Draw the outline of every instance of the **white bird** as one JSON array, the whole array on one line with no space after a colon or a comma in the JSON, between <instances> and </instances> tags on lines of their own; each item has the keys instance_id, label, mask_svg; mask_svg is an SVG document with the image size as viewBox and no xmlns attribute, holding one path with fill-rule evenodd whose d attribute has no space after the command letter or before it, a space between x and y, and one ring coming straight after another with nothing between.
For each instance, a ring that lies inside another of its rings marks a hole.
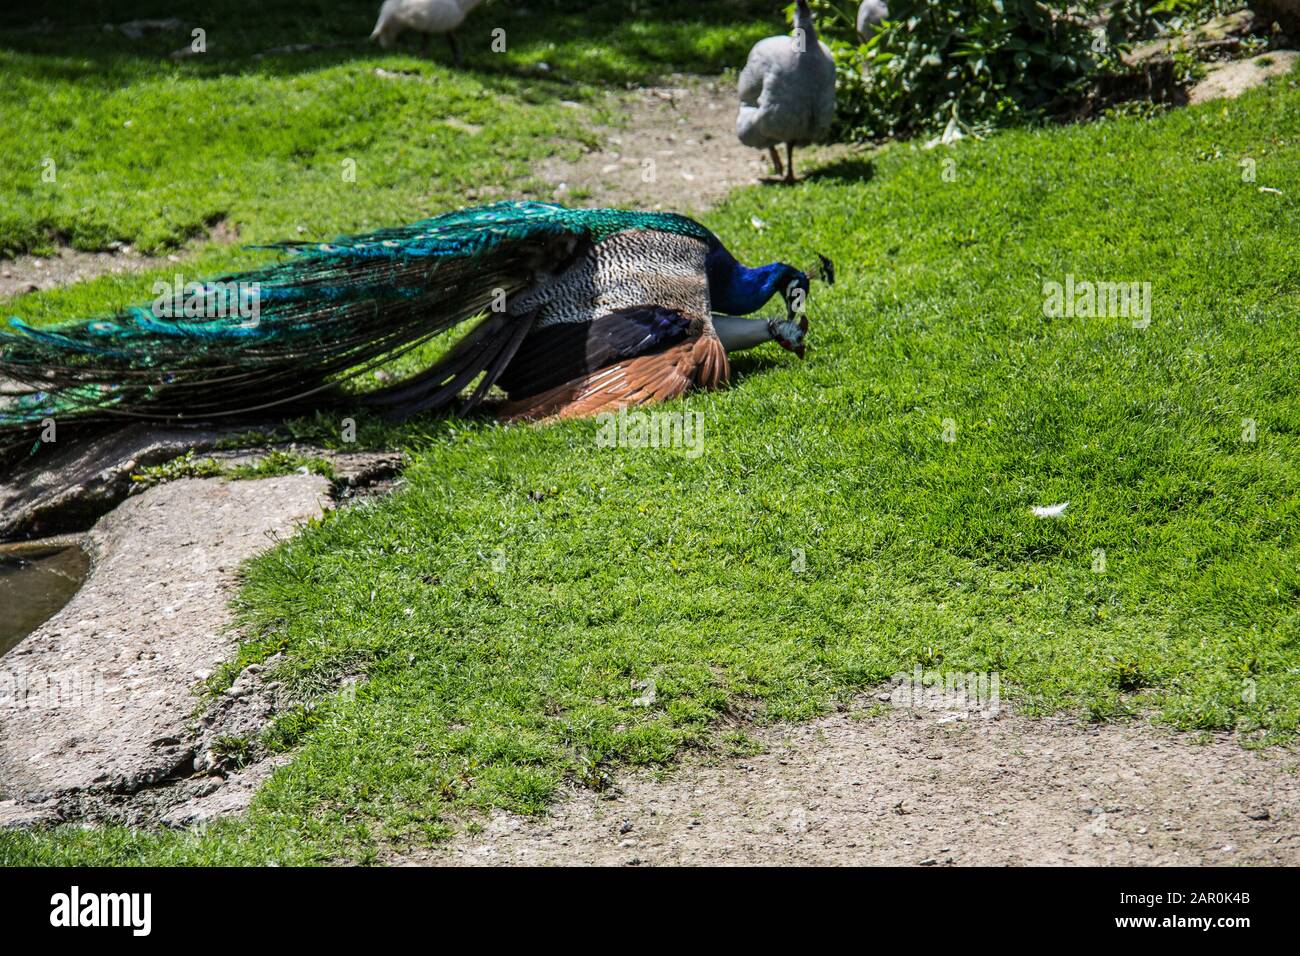
<instances>
[{"instance_id":1,"label":"white bird","mask_svg":"<svg viewBox=\"0 0 1300 956\"><path fill-rule=\"evenodd\" d=\"M385 0L370 39L379 42L384 49L391 49L400 33L407 29L422 33L421 55L427 51L428 39L431 34L445 34L452 51L453 63L460 64L460 54L454 31L482 0Z\"/></svg>"},{"instance_id":2,"label":"white bird","mask_svg":"<svg viewBox=\"0 0 1300 956\"><path fill-rule=\"evenodd\" d=\"M785 182L794 182L793 149L824 138L834 118L836 74L834 61L829 49L819 41L807 0L798 0L792 36L770 37L759 41L751 50L739 81L740 110L737 119L737 136L744 145L769 151L776 175L783 175L781 159L776 147L783 142L786 146L787 162L784 174Z\"/></svg>"},{"instance_id":3,"label":"white bird","mask_svg":"<svg viewBox=\"0 0 1300 956\"><path fill-rule=\"evenodd\" d=\"M882 22L889 18L889 12L887 4L882 0L863 0L859 7L856 25L858 35L864 43L876 32Z\"/></svg>"}]
</instances>

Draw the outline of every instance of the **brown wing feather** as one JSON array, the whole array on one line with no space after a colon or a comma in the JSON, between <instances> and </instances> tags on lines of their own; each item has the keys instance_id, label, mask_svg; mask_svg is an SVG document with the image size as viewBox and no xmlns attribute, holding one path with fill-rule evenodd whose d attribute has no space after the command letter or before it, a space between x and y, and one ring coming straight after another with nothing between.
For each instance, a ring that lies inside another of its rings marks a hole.
<instances>
[{"instance_id":1,"label":"brown wing feather","mask_svg":"<svg viewBox=\"0 0 1300 956\"><path fill-rule=\"evenodd\" d=\"M627 407L665 401L682 395L693 387L712 390L722 386L729 379L730 369L725 350L709 322L700 322L698 333L686 341L659 352L624 360L522 400L504 403L498 410L499 417L506 420L586 417Z\"/></svg>"}]
</instances>

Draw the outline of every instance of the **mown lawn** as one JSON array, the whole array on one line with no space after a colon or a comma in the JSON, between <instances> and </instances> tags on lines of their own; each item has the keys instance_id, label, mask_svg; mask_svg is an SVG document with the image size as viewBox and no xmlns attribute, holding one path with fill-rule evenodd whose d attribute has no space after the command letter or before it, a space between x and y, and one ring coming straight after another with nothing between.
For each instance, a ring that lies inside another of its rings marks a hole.
<instances>
[{"instance_id":1,"label":"mown lawn","mask_svg":"<svg viewBox=\"0 0 1300 956\"><path fill-rule=\"evenodd\" d=\"M593 142L591 123L618 120L618 107L605 91L684 69L713 73L742 62L749 45L769 30L772 10L758 0L722 0L705 11L685 0L656 3L655 17L635 15L636 1L537 0L524 5L488 0L461 29L465 65L455 70L441 41L422 59L416 35L407 33L391 53L367 42L380 3L331 0L270 0L252 7L243 0L132 0L120 3L71 0L41 14L5 6L0 17L0 258L28 252L48 254L61 244L94 251L124 242L147 254L174 253L224 219L239 227L238 245L207 246L185 256L186 274L245 266L267 257L241 246L305 236L331 236L416 219L478 200L549 191L534 175L537 162L553 154L574 155ZM160 274L170 278L178 266L165 261L150 275L109 277L71 289L14 299L6 308L34 321L96 310L143 295ZM177 20L182 26L130 37L115 28L137 20ZM174 60L168 54L192 46L194 29L202 29L207 52ZM492 51L495 30L504 30L505 51Z\"/></svg>"},{"instance_id":2,"label":"mown lawn","mask_svg":"<svg viewBox=\"0 0 1300 956\"><path fill-rule=\"evenodd\" d=\"M1065 711L1089 720L1154 719L1185 730L1237 731L1246 745L1294 739L1300 714L1300 547L1297 540L1300 414L1296 326L1300 311L1300 80L1294 77L1229 103L1069 128L1014 132L931 152L904 144L824 170L796 188L745 189L707 220L744 260L835 258L840 283L814 289L812 345L806 364L774 350L737 360L737 387L667 407L704 415L704 451L597 448L595 423L503 428L485 422L416 422L394 435L413 452L404 487L385 499L334 513L247 567L242 602L250 636L239 663L285 653L281 676L307 703L278 721L265 742L294 752L244 817L189 834L67 830L0 837L0 862L220 862L370 860L389 847L439 838L486 807L538 811L566 778L597 785L619 764L668 762L683 746L709 739L721 714L739 711L766 719L804 719L913 666L999 673L1004 696L1031 715ZM1043 283L1087 280L1150 282L1151 325L1136 329L1129 318L1047 318ZM1030 506L1068 502L1061 519L1035 519ZM652 679L657 695L650 707L634 703ZM360 677L354 693L337 690L344 677Z\"/></svg>"}]
</instances>

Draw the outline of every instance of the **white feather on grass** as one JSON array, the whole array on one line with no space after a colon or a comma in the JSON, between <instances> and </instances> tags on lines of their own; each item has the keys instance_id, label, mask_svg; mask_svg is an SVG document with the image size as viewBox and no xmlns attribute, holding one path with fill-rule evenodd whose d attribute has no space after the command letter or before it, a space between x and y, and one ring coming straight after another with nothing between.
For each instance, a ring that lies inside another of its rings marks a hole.
<instances>
[{"instance_id":1,"label":"white feather on grass","mask_svg":"<svg viewBox=\"0 0 1300 956\"><path fill-rule=\"evenodd\" d=\"M1033 514L1039 518L1057 518L1061 516L1070 503L1068 501L1057 505L1043 506L1033 506L1031 509Z\"/></svg>"}]
</instances>

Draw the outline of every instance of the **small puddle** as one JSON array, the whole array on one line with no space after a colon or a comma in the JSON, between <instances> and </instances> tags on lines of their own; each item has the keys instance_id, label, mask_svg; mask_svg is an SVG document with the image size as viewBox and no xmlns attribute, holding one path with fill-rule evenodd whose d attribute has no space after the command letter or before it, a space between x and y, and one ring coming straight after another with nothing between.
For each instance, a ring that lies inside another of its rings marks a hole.
<instances>
[{"instance_id":1,"label":"small puddle","mask_svg":"<svg viewBox=\"0 0 1300 956\"><path fill-rule=\"evenodd\" d=\"M76 545L35 545L0 549L0 655L6 653L67 604L83 583L90 566L89 555Z\"/></svg>"}]
</instances>

